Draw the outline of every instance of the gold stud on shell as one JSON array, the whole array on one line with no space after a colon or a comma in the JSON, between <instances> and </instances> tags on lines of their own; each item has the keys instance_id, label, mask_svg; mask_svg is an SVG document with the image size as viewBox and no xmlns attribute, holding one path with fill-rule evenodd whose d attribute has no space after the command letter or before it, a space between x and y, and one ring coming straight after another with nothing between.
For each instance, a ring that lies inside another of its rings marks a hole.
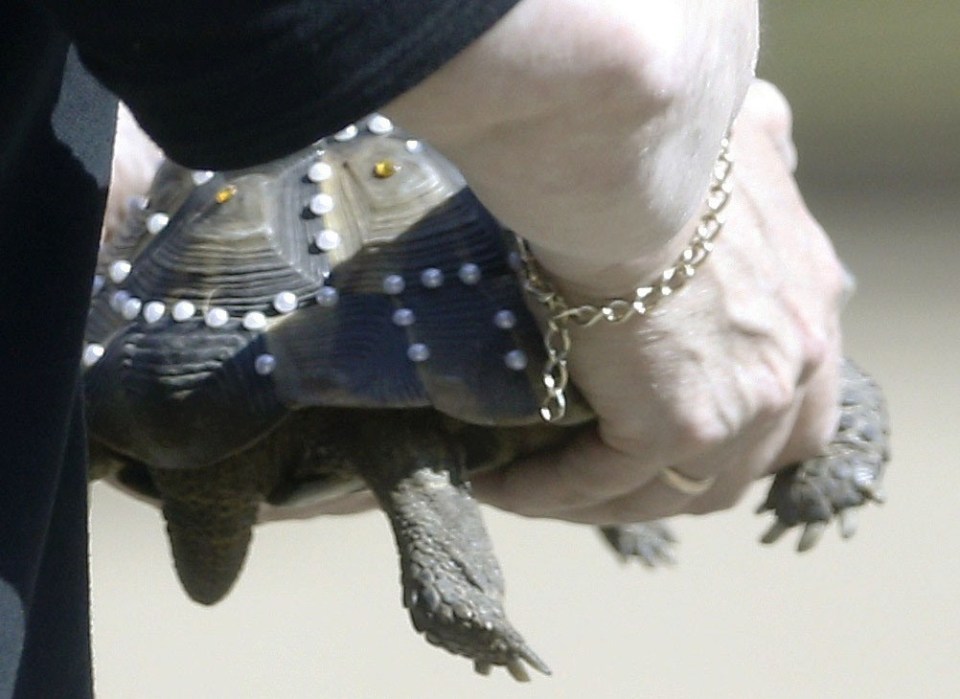
<instances>
[{"instance_id":1,"label":"gold stud on shell","mask_svg":"<svg viewBox=\"0 0 960 699\"><path fill-rule=\"evenodd\" d=\"M373 168L373 176L379 179L386 179L391 177L399 171L400 167L397 163L389 159L385 159L377 162Z\"/></svg>"},{"instance_id":2,"label":"gold stud on shell","mask_svg":"<svg viewBox=\"0 0 960 699\"><path fill-rule=\"evenodd\" d=\"M216 193L215 198L216 203L221 205L227 203L235 197L238 191L237 185L229 184L222 188Z\"/></svg>"}]
</instances>

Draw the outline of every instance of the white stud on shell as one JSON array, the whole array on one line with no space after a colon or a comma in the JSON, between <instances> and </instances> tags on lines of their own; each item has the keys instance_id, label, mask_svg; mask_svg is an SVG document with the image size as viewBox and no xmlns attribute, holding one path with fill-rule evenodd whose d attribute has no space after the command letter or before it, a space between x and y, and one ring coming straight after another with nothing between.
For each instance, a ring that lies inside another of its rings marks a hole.
<instances>
[{"instance_id":1,"label":"white stud on shell","mask_svg":"<svg viewBox=\"0 0 960 699\"><path fill-rule=\"evenodd\" d=\"M171 310L171 316L175 322L183 322L193 317L196 312L196 308L194 304L187 300L181 300L174 304Z\"/></svg>"},{"instance_id":2,"label":"white stud on shell","mask_svg":"<svg viewBox=\"0 0 960 699\"><path fill-rule=\"evenodd\" d=\"M459 268L458 275L463 284L469 285L474 285L478 283L482 276L482 272L479 266L473 263L465 263Z\"/></svg>"},{"instance_id":3,"label":"white stud on shell","mask_svg":"<svg viewBox=\"0 0 960 699\"><path fill-rule=\"evenodd\" d=\"M286 314L296 310L298 303L297 295L289 291L284 291L277 294L274 298L272 304L275 310L280 313Z\"/></svg>"},{"instance_id":4,"label":"white stud on shell","mask_svg":"<svg viewBox=\"0 0 960 699\"><path fill-rule=\"evenodd\" d=\"M505 365L510 369L516 371L523 371L527 366L527 357L524 351L516 349L505 354L504 359Z\"/></svg>"},{"instance_id":5,"label":"white stud on shell","mask_svg":"<svg viewBox=\"0 0 960 699\"><path fill-rule=\"evenodd\" d=\"M358 134L358 129L356 125L351 124L335 134L334 133L334 138L336 141L343 142L354 139Z\"/></svg>"},{"instance_id":6,"label":"white stud on shell","mask_svg":"<svg viewBox=\"0 0 960 699\"><path fill-rule=\"evenodd\" d=\"M127 320L133 321L140 313L143 305L141 300L135 297L128 298L123 305L121 311L121 315Z\"/></svg>"},{"instance_id":7,"label":"white stud on shell","mask_svg":"<svg viewBox=\"0 0 960 699\"><path fill-rule=\"evenodd\" d=\"M309 207L310 212L317 216L321 216L329 213L333 210L335 206L333 198L331 195L324 193L313 195L309 203Z\"/></svg>"},{"instance_id":8,"label":"white stud on shell","mask_svg":"<svg viewBox=\"0 0 960 699\"><path fill-rule=\"evenodd\" d=\"M430 356L429 347L422 343L413 343L408 348L407 355L410 360L416 362L422 362L427 360Z\"/></svg>"},{"instance_id":9,"label":"white stud on shell","mask_svg":"<svg viewBox=\"0 0 960 699\"><path fill-rule=\"evenodd\" d=\"M505 309L497 312L493 318L494 325L498 328L504 330L508 330L514 328L516 324L516 316L512 311Z\"/></svg>"},{"instance_id":10,"label":"white stud on shell","mask_svg":"<svg viewBox=\"0 0 960 699\"><path fill-rule=\"evenodd\" d=\"M383 288L384 292L390 295L397 295L403 292L405 285L403 277L397 274L392 274L385 277L383 281Z\"/></svg>"},{"instance_id":11,"label":"white stud on shell","mask_svg":"<svg viewBox=\"0 0 960 699\"><path fill-rule=\"evenodd\" d=\"M315 234L315 245L322 251L329 252L337 248L341 242L341 236L337 231L330 229L323 229Z\"/></svg>"},{"instance_id":12,"label":"white stud on shell","mask_svg":"<svg viewBox=\"0 0 960 699\"><path fill-rule=\"evenodd\" d=\"M169 224L169 217L166 213L158 212L148 217L146 223L146 228L148 232L154 235L158 234Z\"/></svg>"},{"instance_id":13,"label":"white stud on shell","mask_svg":"<svg viewBox=\"0 0 960 699\"><path fill-rule=\"evenodd\" d=\"M89 343L84 349L82 356L82 362L85 367L90 367L97 363L104 355L105 349L102 345L95 343Z\"/></svg>"},{"instance_id":14,"label":"white stud on shell","mask_svg":"<svg viewBox=\"0 0 960 699\"><path fill-rule=\"evenodd\" d=\"M229 314L227 310L221 307L212 307L205 312L204 321L209 328L220 328L226 325L229 320Z\"/></svg>"},{"instance_id":15,"label":"white stud on shell","mask_svg":"<svg viewBox=\"0 0 960 699\"><path fill-rule=\"evenodd\" d=\"M111 309L118 313L122 311L124 304L132 297L126 290L117 290L111 297L109 302Z\"/></svg>"},{"instance_id":16,"label":"white stud on shell","mask_svg":"<svg viewBox=\"0 0 960 699\"><path fill-rule=\"evenodd\" d=\"M319 305L325 307L333 307L339 302L339 293L334 287L324 286L319 289L316 295L316 298Z\"/></svg>"},{"instance_id":17,"label":"white stud on shell","mask_svg":"<svg viewBox=\"0 0 960 699\"><path fill-rule=\"evenodd\" d=\"M400 308L395 310L392 316L392 322L396 325L402 327L407 327L412 325L415 321L415 314L410 308Z\"/></svg>"},{"instance_id":18,"label":"white stud on shell","mask_svg":"<svg viewBox=\"0 0 960 699\"><path fill-rule=\"evenodd\" d=\"M333 173L332 168L328 163L320 161L312 164L308 171L307 176L310 181L314 183L318 183L329 179Z\"/></svg>"},{"instance_id":19,"label":"white stud on shell","mask_svg":"<svg viewBox=\"0 0 960 699\"><path fill-rule=\"evenodd\" d=\"M151 301L144 305L142 314L147 323L156 323L163 317L166 312L166 307L162 302L156 301Z\"/></svg>"},{"instance_id":20,"label":"white stud on shell","mask_svg":"<svg viewBox=\"0 0 960 699\"><path fill-rule=\"evenodd\" d=\"M242 322L244 328L250 331L256 331L263 330L267 325L267 318L264 313L257 311L250 311L244 315Z\"/></svg>"},{"instance_id":21,"label":"white stud on shell","mask_svg":"<svg viewBox=\"0 0 960 699\"><path fill-rule=\"evenodd\" d=\"M385 135L391 133L394 127L392 121L388 118L379 114L375 114L368 121L367 126L371 133L378 135Z\"/></svg>"},{"instance_id":22,"label":"white stud on shell","mask_svg":"<svg viewBox=\"0 0 960 699\"><path fill-rule=\"evenodd\" d=\"M98 274L94 276L91 289L91 296L98 294L103 288L105 284L105 276Z\"/></svg>"},{"instance_id":23,"label":"white stud on shell","mask_svg":"<svg viewBox=\"0 0 960 699\"><path fill-rule=\"evenodd\" d=\"M149 198L142 194L138 194L134 195L131 195L127 200L128 209L132 211L137 210L144 211L149 205Z\"/></svg>"},{"instance_id":24,"label":"white stud on shell","mask_svg":"<svg viewBox=\"0 0 960 699\"><path fill-rule=\"evenodd\" d=\"M130 262L126 260L116 260L109 265L108 274L111 280L112 281L117 284L122 283L129 275L132 269L132 266Z\"/></svg>"},{"instance_id":25,"label":"white stud on shell","mask_svg":"<svg viewBox=\"0 0 960 699\"><path fill-rule=\"evenodd\" d=\"M277 362L275 357L270 354L262 354L257 356L254 362L254 368L257 374L264 376L272 374L276 368Z\"/></svg>"},{"instance_id":26,"label":"white stud on shell","mask_svg":"<svg viewBox=\"0 0 960 699\"><path fill-rule=\"evenodd\" d=\"M191 179L196 186L200 186L210 181L214 177L215 173L209 170L199 170L193 172L191 175Z\"/></svg>"},{"instance_id":27,"label":"white stud on shell","mask_svg":"<svg viewBox=\"0 0 960 699\"><path fill-rule=\"evenodd\" d=\"M443 273L440 269L433 267L422 270L420 277L421 282L424 287L433 289L441 286L444 281L444 277Z\"/></svg>"}]
</instances>

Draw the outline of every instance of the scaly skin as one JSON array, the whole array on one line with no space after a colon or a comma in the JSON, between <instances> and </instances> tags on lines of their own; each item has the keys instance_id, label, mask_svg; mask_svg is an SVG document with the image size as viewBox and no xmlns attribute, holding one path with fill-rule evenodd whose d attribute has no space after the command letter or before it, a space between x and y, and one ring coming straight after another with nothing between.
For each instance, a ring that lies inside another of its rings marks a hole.
<instances>
[{"instance_id":1,"label":"scaly skin","mask_svg":"<svg viewBox=\"0 0 960 699\"><path fill-rule=\"evenodd\" d=\"M841 414L837 434L822 456L793 466L778 473L759 512L773 511L777 520L760 540L764 543L773 543L792 527L802 525L804 529L797 546L800 551L809 550L817 544L830 521L839 516L842 536L847 539L856 532L855 510L870 501L883 502L882 479L889 456L889 429L887 412L879 386L848 358L842 367Z\"/></svg>"},{"instance_id":2,"label":"scaly skin","mask_svg":"<svg viewBox=\"0 0 960 699\"><path fill-rule=\"evenodd\" d=\"M150 469L150 475L163 500L163 510L177 572L185 590L194 601L211 606L225 596L237 578L246 556L260 498L257 488L256 468L248 458L235 457L203 469Z\"/></svg>"},{"instance_id":3,"label":"scaly skin","mask_svg":"<svg viewBox=\"0 0 960 699\"><path fill-rule=\"evenodd\" d=\"M414 625L429 642L473 660L477 671L486 674L492 666L503 665L519 681L529 680L524 663L548 675L550 671L507 620L502 603L504 591L503 578L477 504L459 475L464 471L463 450L443 432L442 420L435 413L395 412L386 420L362 419L356 425L358 466L376 495L393 528L400 558L404 599Z\"/></svg>"}]
</instances>

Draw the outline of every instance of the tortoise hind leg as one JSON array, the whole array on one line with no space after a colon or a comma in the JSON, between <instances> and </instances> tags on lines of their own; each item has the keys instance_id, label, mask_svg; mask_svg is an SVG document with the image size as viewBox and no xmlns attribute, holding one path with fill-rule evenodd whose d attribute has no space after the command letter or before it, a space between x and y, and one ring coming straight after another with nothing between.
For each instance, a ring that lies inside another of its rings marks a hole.
<instances>
[{"instance_id":1,"label":"tortoise hind leg","mask_svg":"<svg viewBox=\"0 0 960 699\"><path fill-rule=\"evenodd\" d=\"M188 595L199 604L212 605L224 597L237 579L249 545L252 527L256 519L259 498L255 468L245 459L228 459L209 467L190 469L150 469L150 474L163 502L163 510L175 565L180 581Z\"/></svg>"},{"instance_id":2,"label":"tortoise hind leg","mask_svg":"<svg viewBox=\"0 0 960 699\"><path fill-rule=\"evenodd\" d=\"M474 660L476 671L486 674L493 665L504 665L517 680L529 680L524 663L548 675L550 671L507 620L502 605L504 589L502 576L475 500L470 495L468 485L458 481L459 464L456 449L447 443L435 414L398 410L373 417L368 413L357 422L360 468L391 522L400 556L405 606L409 609L413 624L433 644Z\"/></svg>"}]
</instances>

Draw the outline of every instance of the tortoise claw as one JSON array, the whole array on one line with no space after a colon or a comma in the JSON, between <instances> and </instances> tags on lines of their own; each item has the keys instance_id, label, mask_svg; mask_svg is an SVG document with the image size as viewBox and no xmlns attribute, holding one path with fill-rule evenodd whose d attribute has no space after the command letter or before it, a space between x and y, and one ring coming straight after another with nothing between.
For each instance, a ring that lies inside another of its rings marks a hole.
<instances>
[{"instance_id":1,"label":"tortoise claw","mask_svg":"<svg viewBox=\"0 0 960 699\"><path fill-rule=\"evenodd\" d=\"M518 682L530 682L530 677L526 670L525 666L517 660L513 660L508 662L506 666L511 676Z\"/></svg>"},{"instance_id":2,"label":"tortoise claw","mask_svg":"<svg viewBox=\"0 0 960 699\"><path fill-rule=\"evenodd\" d=\"M886 501L886 494L881 484L877 483L872 483L861 486L861 491L867 499L878 504L884 504Z\"/></svg>"},{"instance_id":3,"label":"tortoise claw","mask_svg":"<svg viewBox=\"0 0 960 699\"><path fill-rule=\"evenodd\" d=\"M485 676L491 675L492 665L488 662L476 660L474 662L474 668L476 673Z\"/></svg>"},{"instance_id":4,"label":"tortoise claw","mask_svg":"<svg viewBox=\"0 0 960 699\"><path fill-rule=\"evenodd\" d=\"M812 549L818 544L827 528L827 522L812 522L805 525L797 546L798 552L804 552Z\"/></svg>"},{"instance_id":5,"label":"tortoise claw","mask_svg":"<svg viewBox=\"0 0 960 699\"><path fill-rule=\"evenodd\" d=\"M859 519L856 510L847 509L840 512L840 530L842 539L848 539L853 537L858 529Z\"/></svg>"},{"instance_id":6,"label":"tortoise claw","mask_svg":"<svg viewBox=\"0 0 960 699\"><path fill-rule=\"evenodd\" d=\"M761 538L761 543L766 544L772 544L779 540L790 528L790 527L778 520L773 523L767 531Z\"/></svg>"},{"instance_id":7,"label":"tortoise claw","mask_svg":"<svg viewBox=\"0 0 960 699\"><path fill-rule=\"evenodd\" d=\"M529 682L531 679L526 667L519 657L506 662L505 666L512 677L519 682ZM534 654L532 652L523 655L522 659L539 671L547 675L551 674L549 668ZM477 673L484 676L490 676L493 665L489 662L476 660L474 662L474 668Z\"/></svg>"}]
</instances>

